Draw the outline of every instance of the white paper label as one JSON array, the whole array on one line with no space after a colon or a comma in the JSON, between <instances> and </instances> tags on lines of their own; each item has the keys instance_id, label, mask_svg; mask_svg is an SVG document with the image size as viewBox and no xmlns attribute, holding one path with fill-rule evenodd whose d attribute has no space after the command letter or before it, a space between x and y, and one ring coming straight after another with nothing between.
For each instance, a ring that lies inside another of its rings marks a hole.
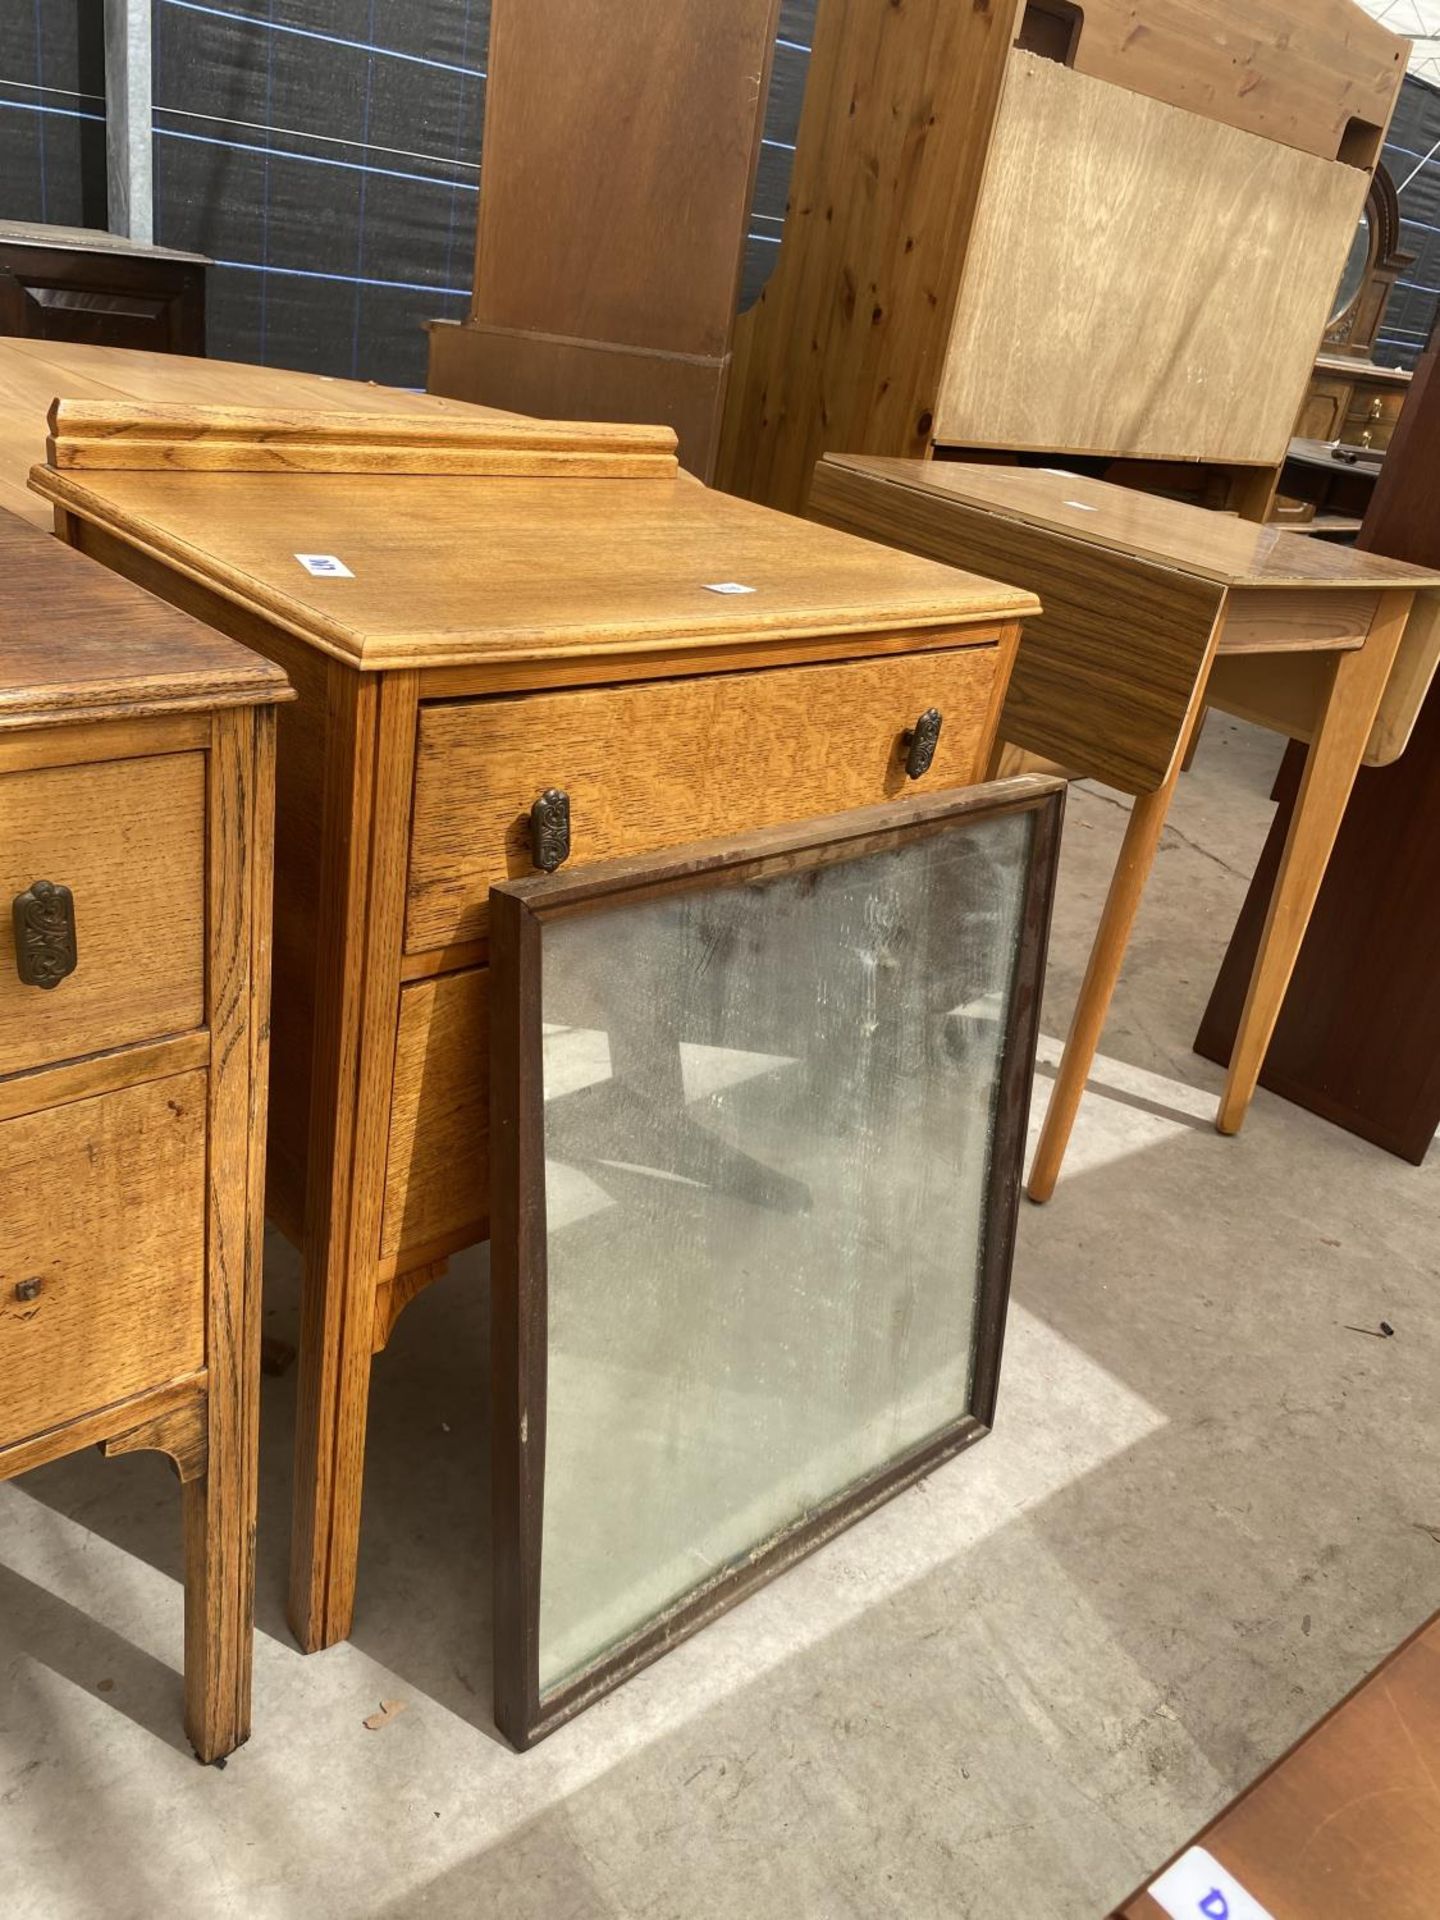
<instances>
[{"instance_id":1,"label":"white paper label","mask_svg":"<svg viewBox=\"0 0 1440 1920\"><path fill-rule=\"evenodd\" d=\"M353 578L353 572L334 555L297 553L294 557L312 576Z\"/></svg>"},{"instance_id":2,"label":"white paper label","mask_svg":"<svg viewBox=\"0 0 1440 1920\"><path fill-rule=\"evenodd\" d=\"M705 590L718 594L727 595L742 595L757 592L756 588L736 582L706 583Z\"/></svg>"},{"instance_id":3,"label":"white paper label","mask_svg":"<svg viewBox=\"0 0 1440 1920\"><path fill-rule=\"evenodd\" d=\"M1146 1890L1173 1920L1274 1920L1272 1916L1202 1847L1193 1846Z\"/></svg>"}]
</instances>

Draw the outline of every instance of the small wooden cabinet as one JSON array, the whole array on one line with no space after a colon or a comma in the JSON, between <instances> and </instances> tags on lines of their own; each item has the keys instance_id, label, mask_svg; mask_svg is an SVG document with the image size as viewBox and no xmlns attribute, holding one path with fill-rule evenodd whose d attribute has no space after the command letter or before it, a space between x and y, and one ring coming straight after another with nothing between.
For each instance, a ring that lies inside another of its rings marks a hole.
<instances>
[{"instance_id":1,"label":"small wooden cabinet","mask_svg":"<svg viewBox=\"0 0 1440 1920\"><path fill-rule=\"evenodd\" d=\"M186 1555L186 1726L199 1758L213 1761L245 1739L249 1726L262 1172L266 1085L274 704L287 693L280 670L118 580L9 514L0 513L0 925L0 1479L98 1442L108 1454L155 1448L171 1456L184 1487Z\"/></svg>"},{"instance_id":2,"label":"small wooden cabinet","mask_svg":"<svg viewBox=\"0 0 1440 1920\"><path fill-rule=\"evenodd\" d=\"M210 262L203 256L138 242L100 230L0 221L0 333L55 341L203 356L206 348L205 275Z\"/></svg>"},{"instance_id":3,"label":"small wooden cabinet","mask_svg":"<svg viewBox=\"0 0 1440 1920\"><path fill-rule=\"evenodd\" d=\"M56 503L70 541L283 664L301 697L281 715L270 1213L305 1249L291 1619L302 1645L317 1649L348 1633L353 1602L370 1363L407 1300L488 1229L489 886L544 862L596 860L815 818L983 778L1019 632L1034 596L714 493L678 470L671 431L482 419L386 420L231 409L142 409L62 402L38 489ZM911 752L918 731L934 753Z\"/></svg>"}]
</instances>

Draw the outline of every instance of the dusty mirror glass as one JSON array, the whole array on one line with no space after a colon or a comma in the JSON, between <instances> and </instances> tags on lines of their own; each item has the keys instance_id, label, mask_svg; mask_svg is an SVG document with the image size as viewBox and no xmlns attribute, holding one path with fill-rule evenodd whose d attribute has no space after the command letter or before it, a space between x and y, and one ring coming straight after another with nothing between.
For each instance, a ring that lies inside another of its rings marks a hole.
<instances>
[{"instance_id":1,"label":"dusty mirror glass","mask_svg":"<svg viewBox=\"0 0 1440 1920\"><path fill-rule=\"evenodd\" d=\"M600 905L544 925L541 950L547 1371L539 1594L538 1685L545 1696L793 1526L964 1419L970 1407L996 1114L1036 815L1024 812L960 818L939 831L811 870Z\"/></svg>"}]
</instances>

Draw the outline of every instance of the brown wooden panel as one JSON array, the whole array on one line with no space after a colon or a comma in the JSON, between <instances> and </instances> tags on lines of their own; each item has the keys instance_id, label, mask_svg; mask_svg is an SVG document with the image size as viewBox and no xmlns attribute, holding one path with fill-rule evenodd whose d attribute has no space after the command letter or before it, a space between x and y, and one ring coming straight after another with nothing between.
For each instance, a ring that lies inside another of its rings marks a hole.
<instances>
[{"instance_id":1,"label":"brown wooden panel","mask_svg":"<svg viewBox=\"0 0 1440 1920\"><path fill-rule=\"evenodd\" d=\"M1163 782L1173 760L1197 678L1204 669L1223 592L1217 584L972 508L958 500L899 485L826 460L817 470L810 511L830 524L959 565L984 566L1040 595L1044 611L1025 625L1001 719L1000 738L1131 793L1153 791Z\"/></svg>"},{"instance_id":2,"label":"brown wooden panel","mask_svg":"<svg viewBox=\"0 0 1440 1920\"><path fill-rule=\"evenodd\" d=\"M1335 591L1323 593L1301 588L1271 590L1239 588L1229 594L1218 650L1221 655L1345 650L1360 647L1369 632L1378 607L1379 594L1365 591Z\"/></svg>"},{"instance_id":3,"label":"brown wooden panel","mask_svg":"<svg viewBox=\"0 0 1440 1920\"><path fill-rule=\"evenodd\" d=\"M478 968L409 986L401 992L380 1250L382 1262L404 1264L404 1251L463 1246L486 1236L488 1207L489 1054L488 969Z\"/></svg>"},{"instance_id":4,"label":"brown wooden panel","mask_svg":"<svg viewBox=\"0 0 1440 1920\"><path fill-rule=\"evenodd\" d=\"M196 1028L204 1021L205 756L194 752L160 757L0 774L0 1074ZM53 990L24 985L18 977L9 903L40 878L73 891L78 967Z\"/></svg>"},{"instance_id":5,"label":"brown wooden panel","mask_svg":"<svg viewBox=\"0 0 1440 1920\"><path fill-rule=\"evenodd\" d=\"M421 716L406 934L407 952L480 938L486 929L491 881L532 871L528 809L546 788L562 788L571 798L574 864L842 811L907 791L900 737L931 706L945 714L939 749L920 790L962 784L980 777L989 751L989 720L1001 650L992 643L939 654L508 699L427 706Z\"/></svg>"},{"instance_id":6,"label":"brown wooden panel","mask_svg":"<svg viewBox=\"0 0 1440 1920\"><path fill-rule=\"evenodd\" d=\"M943 444L1278 465L1283 460L1368 186L1367 175L1091 78L1034 55L1015 53L1010 64L949 346L934 435ZM1184 245L1156 244L1156 236L1184 234Z\"/></svg>"},{"instance_id":7,"label":"brown wooden panel","mask_svg":"<svg viewBox=\"0 0 1440 1920\"><path fill-rule=\"evenodd\" d=\"M707 356L624 346L484 326L437 321L430 323L427 385L432 392L468 401L490 400L520 412L567 420L665 423L679 435L679 458L687 469L708 482L714 469L728 355Z\"/></svg>"},{"instance_id":8,"label":"brown wooden panel","mask_svg":"<svg viewBox=\"0 0 1440 1920\"><path fill-rule=\"evenodd\" d=\"M1379 153L1378 133L1388 124L1405 70L1406 42L1371 19L1355 0L1144 0L1143 14L1132 0L1082 0L1083 18L1071 57L1076 68L1095 77L1330 160L1343 155L1367 166ZM1377 135L1373 141L1348 137L1352 120L1367 122Z\"/></svg>"},{"instance_id":9,"label":"brown wooden panel","mask_svg":"<svg viewBox=\"0 0 1440 1920\"><path fill-rule=\"evenodd\" d=\"M1276 1920L1433 1920L1440 1877L1440 1622L1431 1621L1201 1833L1199 1843ZM1115 1920L1162 1920L1175 1910L1142 1891L1122 1906Z\"/></svg>"},{"instance_id":10,"label":"brown wooden panel","mask_svg":"<svg viewBox=\"0 0 1440 1920\"><path fill-rule=\"evenodd\" d=\"M611 0L492 0L473 316L493 325L709 355L724 354L737 300L746 222L778 10L778 0L629 0L618 9Z\"/></svg>"},{"instance_id":11,"label":"brown wooden panel","mask_svg":"<svg viewBox=\"0 0 1440 1920\"><path fill-rule=\"evenodd\" d=\"M206 1074L195 1072L0 1123L6 1233L0 1254L0 1445L8 1445L94 1409L199 1370L205 1363L205 1168ZM35 1298L17 1297L16 1289L40 1281Z\"/></svg>"}]
</instances>

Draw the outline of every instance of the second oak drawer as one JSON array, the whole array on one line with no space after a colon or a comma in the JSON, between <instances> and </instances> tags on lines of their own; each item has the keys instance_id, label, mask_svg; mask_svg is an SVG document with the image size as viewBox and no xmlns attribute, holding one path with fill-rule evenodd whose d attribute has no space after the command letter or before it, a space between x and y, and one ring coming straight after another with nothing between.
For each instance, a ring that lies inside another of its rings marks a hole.
<instances>
[{"instance_id":1,"label":"second oak drawer","mask_svg":"<svg viewBox=\"0 0 1440 1920\"><path fill-rule=\"evenodd\" d=\"M569 794L574 865L876 804L908 790L901 739L925 710L939 708L944 720L933 765L913 786L926 791L983 778L980 758L1000 654L993 631L979 645L862 661L430 705L421 711L404 944L411 954L481 939L487 932L489 885L532 870L528 810L546 788Z\"/></svg>"},{"instance_id":2,"label":"second oak drawer","mask_svg":"<svg viewBox=\"0 0 1440 1920\"><path fill-rule=\"evenodd\" d=\"M6 1233L0 1256L0 1447L200 1370L205 1364L204 1258L205 1254L206 1074L196 1071L0 1122L0 1161Z\"/></svg>"}]
</instances>

